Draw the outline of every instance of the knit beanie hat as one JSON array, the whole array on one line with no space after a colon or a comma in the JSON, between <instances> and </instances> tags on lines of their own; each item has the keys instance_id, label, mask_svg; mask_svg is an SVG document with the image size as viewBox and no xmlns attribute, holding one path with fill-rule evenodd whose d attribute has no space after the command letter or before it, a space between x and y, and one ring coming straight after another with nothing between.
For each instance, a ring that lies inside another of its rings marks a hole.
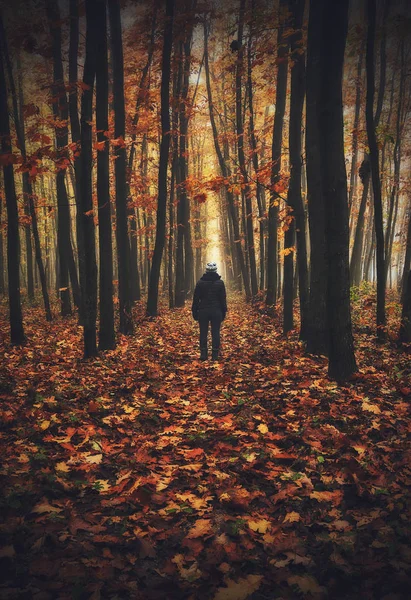
<instances>
[{"instance_id":1,"label":"knit beanie hat","mask_svg":"<svg viewBox=\"0 0 411 600\"><path fill-rule=\"evenodd\" d=\"M214 262L209 262L211 263L207 263L206 268L206 272L209 273L213 272L217 272L217 264Z\"/></svg>"}]
</instances>

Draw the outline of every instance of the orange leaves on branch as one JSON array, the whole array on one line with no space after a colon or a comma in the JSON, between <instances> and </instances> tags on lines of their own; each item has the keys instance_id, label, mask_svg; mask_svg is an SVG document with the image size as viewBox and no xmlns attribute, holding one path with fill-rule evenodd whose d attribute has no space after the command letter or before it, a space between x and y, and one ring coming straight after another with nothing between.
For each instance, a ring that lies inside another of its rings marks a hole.
<instances>
[{"instance_id":1,"label":"orange leaves on branch","mask_svg":"<svg viewBox=\"0 0 411 600\"><path fill-rule=\"evenodd\" d=\"M207 197L206 193L199 193L195 195L193 199L198 203L201 204L206 202L207 198Z\"/></svg>"},{"instance_id":2,"label":"orange leaves on branch","mask_svg":"<svg viewBox=\"0 0 411 600\"><path fill-rule=\"evenodd\" d=\"M282 256L287 256L291 254L296 252L296 247L294 246L290 246L292 247L289 247L281 249L279 254Z\"/></svg>"},{"instance_id":3,"label":"orange leaves on branch","mask_svg":"<svg viewBox=\"0 0 411 600\"><path fill-rule=\"evenodd\" d=\"M106 149L107 145L106 146L106 141L98 141L93 144L94 148L98 151L103 151Z\"/></svg>"},{"instance_id":4,"label":"orange leaves on branch","mask_svg":"<svg viewBox=\"0 0 411 600\"><path fill-rule=\"evenodd\" d=\"M280 194L284 193L287 189L289 184L289 178L284 176L282 176L279 181L274 184L271 188L275 193Z\"/></svg>"},{"instance_id":5,"label":"orange leaves on branch","mask_svg":"<svg viewBox=\"0 0 411 600\"><path fill-rule=\"evenodd\" d=\"M111 140L112 145L115 147L120 148L124 148L126 147L126 143L123 136L119 136L118 138L115 138Z\"/></svg>"},{"instance_id":6,"label":"orange leaves on branch","mask_svg":"<svg viewBox=\"0 0 411 600\"><path fill-rule=\"evenodd\" d=\"M55 163L57 171L59 171L66 170L70 165L70 161L68 157L64 156L62 157L57 159Z\"/></svg>"},{"instance_id":7,"label":"orange leaves on branch","mask_svg":"<svg viewBox=\"0 0 411 600\"><path fill-rule=\"evenodd\" d=\"M217 176L207 181L205 184L206 189L207 189L214 192L218 192L224 187L228 184L228 182L224 177L220 176Z\"/></svg>"}]
</instances>

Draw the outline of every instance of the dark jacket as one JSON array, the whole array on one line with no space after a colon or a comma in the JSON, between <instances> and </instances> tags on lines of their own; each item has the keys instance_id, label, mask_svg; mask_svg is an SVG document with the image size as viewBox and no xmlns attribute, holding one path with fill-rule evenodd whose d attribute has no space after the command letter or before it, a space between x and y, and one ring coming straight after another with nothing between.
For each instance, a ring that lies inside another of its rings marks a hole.
<instances>
[{"instance_id":1,"label":"dark jacket","mask_svg":"<svg viewBox=\"0 0 411 600\"><path fill-rule=\"evenodd\" d=\"M194 319L198 320L199 316L203 313L215 314L221 311L223 320L225 318L227 310L226 293L225 285L220 275L214 272L209 273L204 273L204 274L197 283L195 288L192 306L192 314Z\"/></svg>"}]
</instances>

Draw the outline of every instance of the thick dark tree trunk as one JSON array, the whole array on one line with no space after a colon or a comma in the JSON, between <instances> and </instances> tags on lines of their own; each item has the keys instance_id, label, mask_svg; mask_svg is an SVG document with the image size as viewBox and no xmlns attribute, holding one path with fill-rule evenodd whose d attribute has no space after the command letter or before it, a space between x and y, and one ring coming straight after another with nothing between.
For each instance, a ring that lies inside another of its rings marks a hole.
<instances>
[{"instance_id":1,"label":"thick dark tree trunk","mask_svg":"<svg viewBox=\"0 0 411 600\"><path fill-rule=\"evenodd\" d=\"M98 50L96 64L96 123L98 148L97 157L97 195L99 215L98 223L99 229L99 259L100 263L99 274L99 310L100 314L99 325L99 350L113 349L116 343L115 338L113 298L113 261L110 193L109 178L109 144L105 132L109 130L108 109L108 63L106 6L105 0L97 0L95 8L94 18L97 38L96 42Z\"/></svg>"},{"instance_id":2,"label":"thick dark tree trunk","mask_svg":"<svg viewBox=\"0 0 411 600\"><path fill-rule=\"evenodd\" d=\"M295 218L292 216L284 236L284 249L283 282L283 333L286 334L294 328L293 313L293 299L294 257L294 252L292 249L295 244Z\"/></svg>"},{"instance_id":3,"label":"thick dark tree trunk","mask_svg":"<svg viewBox=\"0 0 411 600\"><path fill-rule=\"evenodd\" d=\"M182 189L185 207L183 224L184 228L184 285L186 298L192 296L194 289L194 257L192 243L190 198L189 200L187 189L187 182L189 175L188 167L189 163L188 158L188 135L189 115L187 111L189 84L191 61L191 51L193 28L193 23L190 23L190 30L184 43L184 67L182 97L182 101L180 104L180 138L179 155L181 176L184 183ZM190 12L194 10L196 4L195 0L191 0L188 4Z\"/></svg>"},{"instance_id":4,"label":"thick dark tree trunk","mask_svg":"<svg viewBox=\"0 0 411 600\"><path fill-rule=\"evenodd\" d=\"M207 94L211 126L212 126L214 144L222 176L227 181L230 176L230 172L221 148L215 119L211 87L208 48L208 36L206 23L204 23L204 49ZM242 249L238 217L235 205L234 196L233 192L227 187L226 189L227 199L231 220L238 261L243 280L246 298L247 300L251 300L250 282Z\"/></svg>"},{"instance_id":5,"label":"thick dark tree trunk","mask_svg":"<svg viewBox=\"0 0 411 600\"><path fill-rule=\"evenodd\" d=\"M79 35L79 13L78 0L70 0L70 23L69 46L69 93L68 98L70 125L72 143L77 145L73 153L73 157L75 181L74 185L76 208L76 237L78 257L78 265L80 285L80 290L84 288L84 281L85 273L83 239L81 232L82 228L82 215L80 185L81 177L80 142L81 132L78 108L78 57ZM81 323L83 311L83 300L80 293L79 317Z\"/></svg>"},{"instance_id":6,"label":"thick dark tree trunk","mask_svg":"<svg viewBox=\"0 0 411 600\"><path fill-rule=\"evenodd\" d=\"M242 77L244 66L244 54L243 35L245 4L245 0L240 0L240 7L238 31L237 35L238 47L238 53L236 65L236 122L237 144L238 159L244 191L245 201L246 234L248 253L251 288L252 297L256 295L258 291L256 264L254 241L253 212L251 190L246 166L244 144L243 112L242 99Z\"/></svg>"},{"instance_id":7,"label":"thick dark tree trunk","mask_svg":"<svg viewBox=\"0 0 411 600\"><path fill-rule=\"evenodd\" d=\"M189 120L187 110L191 56L191 48L193 28L193 22L191 14L195 5L192 0L188 0L185 5L185 12L189 14L184 39L179 44L179 58L181 62L179 66L178 88L179 94L178 101L178 122L179 126L178 145L178 155L176 169L177 213L177 253L176 276L175 306L183 306L188 295L193 292L194 282L194 261L191 237L190 212L190 206L187 192L188 162L187 156L188 150L188 145L187 141Z\"/></svg>"},{"instance_id":8,"label":"thick dark tree trunk","mask_svg":"<svg viewBox=\"0 0 411 600\"><path fill-rule=\"evenodd\" d=\"M375 88L374 59L376 8L376 0L367 0L368 31L367 36L366 68L367 78L366 115L366 122L371 168L374 202L374 212L376 239L377 283L377 336L380 341L386 340L385 292L386 288L385 267L384 242L383 219L381 187L379 164L379 153L376 136L374 117L374 100Z\"/></svg>"},{"instance_id":9,"label":"thick dark tree trunk","mask_svg":"<svg viewBox=\"0 0 411 600\"><path fill-rule=\"evenodd\" d=\"M173 264L174 242L174 205L175 175L173 170L171 177L171 182L169 200L169 227L168 250L168 286L169 308L174 308L174 297Z\"/></svg>"},{"instance_id":10,"label":"thick dark tree trunk","mask_svg":"<svg viewBox=\"0 0 411 600\"><path fill-rule=\"evenodd\" d=\"M84 280L82 289L84 341L84 354L85 358L97 355L96 328L97 306L97 272L95 238L95 230L93 210L92 189L92 114L93 94L96 70L97 50L96 40L97 36L95 18L96 0L86 0L86 18L87 22L86 37L86 48L83 78L84 88L81 101L81 121L80 192L81 210L80 233L82 237L80 247L83 248Z\"/></svg>"},{"instance_id":11,"label":"thick dark tree trunk","mask_svg":"<svg viewBox=\"0 0 411 600\"><path fill-rule=\"evenodd\" d=\"M25 230L26 254L27 280L27 290L28 298L31 303L34 299L34 287L33 264L33 254L32 247L31 228L30 223L27 223L24 228ZM30 214L29 205L29 176L28 172L24 172L22 177L24 209L25 216L29 218Z\"/></svg>"},{"instance_id":12,"label":"thick dark tree trunk","mask_svg":"<svg viewBox=\"0 0 411 600\"><path fill-rule=\"evenodd\" d=\"M278 67L276 85L275 114L273 130L272 149L271 187L268 214L267 268L267 285L266 304L271 305L275 304L277 299L277 277L278 255L277 249L278 241L278 212L279 196L275 189L280 179L281 163L281 152L286 99L287 83L288 61L287 55L288 53L288 43L283 35L286 24L286 18L285 16L288 4L287 0L280 0L279 9L279 22L277 42L277 63Z\"/></svg>"},{"instance_id":13,"label":"thick dark tree trunk","mask_svg":"<svg viewBox=\"0 0 411 600\"><path fill-rule=\"evenodd\" d=\"M64 81L62 53L61 21L59 7L57 0L46 0L46 6L52 40L53 62L53 72L52 101L54 118L61 123L55 127L56 144L58 159L56 179L57 203L58 207L57 218L57 231L59 266L59 288L61 307L61 312L63 316L71 314L71 308L69 288L69 271L70 233L70 211L65 179L66 170L69 163L67 146L68 142L68 107Z\"/></svg>"},{"instance_id":14,"label":"thick dark tree trunk","mask_svg":"<svg viewBox=\"0 0 411 600\"><path fill-rule=\"evenodd\" d=\"M325 216L325 233L328 261L327 317L329 340L329 376L340 382L347 381L356 369L351 322L350 303L349 258L349 234L347 188L347 183L344 154L342 89L342 81L345 45L348 26L348 0L342 0L336 4L325 2L324 6L321 33L322 45L321 49L320 86L317 106L319 131L321 165L323 177L323 192Z\"/></svg>"},{"instance_id":15,"label":"thick dark tree trunk","mask_svg":"<svg viewBox=\"0 0 411 600\"><path fill-rule=\"evenodd\" d=\"M365 214L369 189L370 177L370 165L368 156L366 154L360 169L360 177L363 184L363 191L358 215L350 264L350 278L351 286L359 286L361 281L361 270L362 262L361 260L363 248L365 218Z\"/></svg>"},{"instance_id":16,"label":"thick dark tree trunk","mask_svg":"<svg viewBox=\"0 0 411 600\"><path fill-rule=\"evenodd\" d=\"M131 334L133 331L130 277L130 253L128 233L127 212L126 150L125 143L125 109L123 52L120 7L119 0L108 0L110 22L111 44L113 68L113 96L114 118L114 135L117 141L115 152L115 177L116 199L116 232L118 267L119 295L120 333Z\"/></svg>"},{"instance_id":17,"label":"thick dark tree trunk","mask_svg":"<svg viewBox=\"0 0 411 600\"><path fill-rule=\"evenodd\" d=\"M0 193L0 294L2 297L5 293L5 283L4 270L5 272L4 265L4 253L3 240L2 217L3 203L2 199L2 195Z\"/></svg>"},{"instance_id":18,"label":"thick dark tree trunk","mask_svg":"<svg viewBox=\"0 0 411 600\"><path fill-rule=\"evenodd\" d=\"M406 279L404 287L404 291L402 311L401 322L399 334L399 339L400 343L404 343L411 344L411 270L410 270Z\"/></svg>"},{"instance_id":19,"label":"thick dark tree trunk","mask_svg":"<svg viewBox=\"0 0 411 600\"><path fill-rule=\"evenodd\" d=\"M306 340L308 336L308 312L309 308L308 279L305 212L303 203L301 187L302 179L302 115L305 93L305 55L303 48L302 30L305 0L293 0L291 7L292 11L292 25L295 32L292 37L290 43L293 65L291 71L291 87L290 110L289 138L290 179L287 200L288 204L293 210L296 236L300 310L300 340ZM284 321L284 332L288 329ZM293 257L292 253L284 258Z\"/></svg>"},{"instance_id":20,"label":"thick dark tree trunk","mask_svg":"<svg viewBox=\"0 0 411 600\"><path fill-rule=\"evenodd\" d=\"M171 55L173 31L174 0L166 0L166 19L163 40L162 70L161 93L161 133L160 158L158 178L158 197L156 231L156 235L155 244L149 278L147 305L147 315L152 316L157 316L159 282L162 257L165 243L167 202L167 174L169 157L170 139L170 117L169 113L170 101L169 95L171 66Z\"/></svg>"},{"instance_id":21,"label":"thick dark tree trunk","mask_svg":"<svg viewBox=\"0 0 411 600\"><path fill-rule=\"evenodd\" d=\"M20 345L25 341L21 306L20 289L20 254L19 231L17 200L15 186L13 164L11 160L3 164L4 187L7 211L7 254L8 276L9 310L9 315L11 334L11 344ZM1 151L3 155L11 157L12 151L8 110L5 73L2 53L0 49L0 127Z\"/></svg>"},{"instance_id":22,"label":"thick dark tree trunk","mask_svg":"<svg viewBox=\"0 0 411 600\"><path fill-rule=\"evenodd\" d=\"M327 255L325 235L325 223L324 200L322 186L322 170L320 154L320 142L318 125L317 104L320 82L321 38L324 1L310 2L307 51L306 94L306 157L307 191L310 243L310 285L309 308L309 326L307 340L307 349L308 353L323 355L328 353L327 315L326 311L327 297Z\"/></svg>"}]
</instances>

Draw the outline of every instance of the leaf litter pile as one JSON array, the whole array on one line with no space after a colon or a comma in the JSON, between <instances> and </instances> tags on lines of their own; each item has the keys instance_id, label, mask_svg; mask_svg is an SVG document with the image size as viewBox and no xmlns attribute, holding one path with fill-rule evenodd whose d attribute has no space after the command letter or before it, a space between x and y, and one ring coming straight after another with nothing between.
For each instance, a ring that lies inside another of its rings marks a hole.
<instances>
[{"instance_id":1,"label":"leaf litter pile","mask_svg":"<svg viewBox=\"0 0 411 600\"><path fill-rule=\"evenodd\" d=\"M250 306L233 297L222 331L222 361L201 363L198 359L197 324L192 321L189 309L164 310L157 320L145 319L142 305L136 308L136 334L121 338L118 347L86 362L81 359L81 330L74 318L45 323L37 308L27 314L28 344L18 349L3 341L0 377L1 407L1 541L0 545L1 599L130 599L245 600L309 598L409 599L411 575L410 487L411 483L410 416L411 372L409 356L391 344L377 346L372 331L372 308L358 300L354 317L359 372L354 381L341 388L327 378L326 358L306 356L295 331L287 340L282 336L280 320L264 313L263 304ZM1 331L7 331L5 306L1 311Z\"/></svg>"}]
</instances>

